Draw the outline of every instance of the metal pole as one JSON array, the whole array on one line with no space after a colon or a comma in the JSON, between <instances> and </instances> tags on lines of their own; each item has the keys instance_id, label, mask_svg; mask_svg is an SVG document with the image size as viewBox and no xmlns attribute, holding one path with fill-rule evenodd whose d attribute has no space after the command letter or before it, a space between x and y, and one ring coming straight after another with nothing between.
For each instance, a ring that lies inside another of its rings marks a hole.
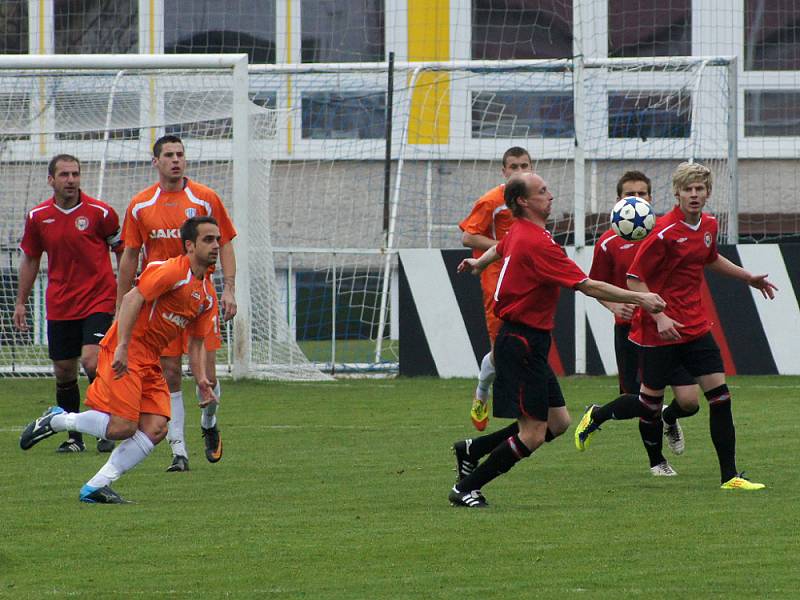
<instances>
[{"instance_id":1,"label":"metal pole","mask_svg":"<svg viewBox=\"0 0 800 600\"><path fill-rule=\"evenodd\" d=\"M728 74L728 126L727 130L728 140L729 203L728 208L727 240L728 244L737 244L739 240L738 217L739 213L738 198L738 65L736 57L733 57L727 66Z\"/></svg>"},{"instance_id":2,"label":"metal pole","mask_svg":"<svg viewBox=\"0 0 800 600\"><path fill-rule=\"evenodd\" d=\"M394 62L394 52L389 52L387 90L385 116L385 148L384 171L383 206L383 237L384 247L387 247L390 215L391 179L392 135L393 97L393 90L394 84L393 80Z\"/></svg>"}]
</instances>

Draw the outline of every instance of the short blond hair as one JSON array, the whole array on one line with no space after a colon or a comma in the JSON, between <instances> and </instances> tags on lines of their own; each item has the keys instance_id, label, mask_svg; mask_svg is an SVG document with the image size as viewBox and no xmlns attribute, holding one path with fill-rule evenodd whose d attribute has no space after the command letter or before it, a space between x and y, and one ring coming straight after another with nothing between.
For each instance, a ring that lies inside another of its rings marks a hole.
<instances>
[{"instance_id":1,"label":"short blond hair","mask_svg":"<svg viewBox=\"0 0 800 600\"><path fill-rule=\"evenodd\" d=\"M711 170L699 163L682 162L675 170L672 176L672 193L677 195L679 191L692 183L700 182L705 184L709 194L711 193L713 180Z\"/></svg>"}]
</instances>

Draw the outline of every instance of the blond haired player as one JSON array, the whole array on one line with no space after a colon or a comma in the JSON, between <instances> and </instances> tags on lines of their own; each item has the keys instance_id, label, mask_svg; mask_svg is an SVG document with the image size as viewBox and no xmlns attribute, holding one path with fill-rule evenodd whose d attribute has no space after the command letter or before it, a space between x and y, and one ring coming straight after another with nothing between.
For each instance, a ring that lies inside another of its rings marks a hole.
<instances>
[{"instance_id":1,"label":"blond haired player","mask_svg":"<svg viewBox=\"0 0 800 600\"><path fill-rule=\"evenodd\" d=\"M126 502L109 485L144 460L165 436L170 415L170 395L159 364L161 354L169 343L188 334L189 360L201 397L201 406L216 402L212 384L206 374L206 354L203 340L212 329L217 309L211 275L220 247L220 231L213 217L204 216L187 220L179 230L186 254L164 261L152 261L143 271L136 285L124 296L115 321L101 342L96 377L87 392L86 403L92 410L69 414L59 407L52 407L25 428L20 438L20 447L25 450L60 431L74 430L112 440L123 440L110 455L108 461L80 490L79 500L91 503L117 504Z\"/></svg>"},{"instance_id":2,"label":"blond haired player","mask_svg":"<svg viewBox=\"0 0 800 600\"><path fill-rule=\"evenodd\" d=\"M144 266L155 260L164 260L178 256L182 253L179 229L186 219L196 216L210 216L216 219L220 232L219 257L224 276L224 287L220 302L225 321L236 315L235 288L236 261L232 243L236 231L226 210L217 194L212 189L185 177L186 163L184 144L178 136L165 135L154 143L152 162L158 173L159 181L134 196L129 205L124 219L122 236L125 246L119 267L117 298L118 305L132 285L141 249ZM185 351L185 340L175 339L162 353L161 363L170 392L172 413L168 436L174 459L166 471L185 471L189 469L188 456L184 434L185 415L182 392L181 356ZM202 408L201 426L205 444L206 459L216 463L222 456L222 443L216 423L216 414L218 403L214 402ZM221 345L219 322L215 317L213 332L206 338L205 347L207 354L208 376L214 386L215 395L219 398L220 390L216 375L216 351Z\"/></svg>"},{"instance_id":3,"label":"blond haired player","mask_svg":"<svg viewBox=\"0 0 800 600\"><path fill-rule=\"evenodd\" d=\"M483 253L503 239L512 225L514 218L504 201L504 183L488 191L476 201L470 213L458 226L463 231L462 244L473 249L473 258L478 259ZM488 401L489 389L495 377L495 369L491 350L482 359L478 382L471 408L471 421L477 430L483 431L488 423ZM494 313L495 303L494 296L501 268L500 263L492 263L481 273L481 284L487 328L492 348L502 322ZM532 170L531 158L527 150L521 147L510 147L502 156L502 176L507 180L515 173L528 172Z\"/></svg>"}]
</instances>

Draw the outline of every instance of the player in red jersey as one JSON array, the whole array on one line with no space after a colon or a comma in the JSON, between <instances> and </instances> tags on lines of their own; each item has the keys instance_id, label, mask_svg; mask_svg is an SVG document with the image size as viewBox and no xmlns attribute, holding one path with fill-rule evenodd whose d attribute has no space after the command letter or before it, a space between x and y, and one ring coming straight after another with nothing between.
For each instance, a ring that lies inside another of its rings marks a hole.
<instances>
[{"instance_id":1,"label":"player in red jersey","mask_svg":"<svg viewBox=\"0 0 800 600\"><path fill-rule=\"evenodd\" d=\"M117 298L118 303L131 286L141 250L144 265L154 260L165 260L180 255L182 251L178 231L185 219L195 215L213 216L219 224L221 234L220 261L224 276L224 287L220 301L225 321L236 315L235 286L236 262L232 241L237 233L228 214L218 195L211 189L184 176L186 165L184 145L179 137L167 134L154 143L152 163L158 172L159 181L133 197L126 212L123 227L124 251L120 262ZM161 363L170 390L172 410L168 436L174 459L166 471L186 471L189 467L184 431L185 414L183 405L181 359L185 349L185 340L176 339L164 351ZM219 461L222 455L222 442L217 425L217 402L203 407L201 415L201 429L204 439L206 459L213 463ZM216 374L216 352L221 346L220 325L216 317L213 330L205 341L208 365L208 376L214 385L215 393L218 399L221 393Z\"/></svg>"},{"instance_id":2,"label":"player in red jersey","mask_svg":"<svg viewBox=\"0 0 800 600\"><path fill-rule=\"evenodd\" d=\"M470 213L458 226L463 231L462 244L473 249L473 257L477 259L486 251L504 238L513 223L514 218L505 203L503 195L505 183L493 188L476 201ZM489 389L495 377L495 369L491 350L482 358L478 382L470 412L471 421L477 430L482 431L486 428L489 419L488 408ZM494 313L494 295L500 271L500 263L491 263L480 275L487 329L492 347L502 322ZM502 175L506 180L515 173L532 171L532 163L529 153L522 147L510 147L502 156Z\"/></svg>"},{"instance_id":3,"label":"player in red jersey","mask_svg":"<svg viewBox=\"0 0 800 600\"><path fill-rule=\"evenodd\" d=\"M465 259L459 266L459 272L469 271L478 274L492 261L502 258L502 266L495 294L495 313L503 322L494 347L497 376L494 386L493 413L495 417L517 419L512 425L478 438L456 442L453 447L456 456L457 482L448 495L453 506L477 508L488 506L480 489L490 481L504 473L547 441L554 439L568 428L570 420L558 382L547 361L556 308L561 287L575 289L587 295L615 302L633 303L653 312L663 310L664 302L657 294L634 292L588 278L552 238L544 226L551 211L553 197L542 178L530 172L510 177L504 192L505 202L517 219L504 239L478 259ZM481 464L480 458L489 455Z\"/></svg>"},{"instance_id":4,"label":"player in red jersey","mask_svg":"<svg viewBox=\"0 0 800 600\"><path fill-rule=\"evenodd\" d=\"M79 500L92 503L122 503L126 502L109 486L120 476L140 463L166 435L170 411L170 395L159 364L164 347L187 332L190 364L201 396L201 406L216 402L212 384L207 376L204 339L212 328L217 309L210 269L216 262L222 236L214 218L204 216L187 219L180 231L186 254L164 261L152 261L143 271L137 283L123 298L116 320L102 341L96 378L88 390L86 403L92 409L79 413L67 413L57 407L52 407L25 428L20 438L20 446L24 451L57 432L72 429L111 439L124 440L112 453L104 466L80 490Z\"/></svg>"},{"instance_id":5,"label":"player in red jersey","mask_svg":"<svg viewBox=\"0 0 800 600\"><path fill-rule=\"evenodd\" d=\"M599 301L615 315L615 350L621 397L602 406L593 405L589 410L593 421L599 426L608 419L621 420L639 418L640 434L649 459L651 473L655 476L673 476L677 474L662 453L662 433L667 439L670 449L676 454L682 454L685 444L682 429L677 419L694 415L698 410L698 400L697 387L690 373L684 367L677 367L669 381L676 399L661 413L663 418L653 422L640 418L639 387L639 347L628 339L635 305ZM603 234L595 245L590 277L622 287L627 286L627 273L639 247L639 242L624 240L610 229ZM617 183L617 200L627 197L638 197L651 204L651 180L641 171L627 171ZM579 451L587 449L585 442L577 433L574 440Z\"/></svg>"},{"instance_id":6,"label":"player in red jersey","mask_svg":"<svg viewBox=\"0 0 800 600\"><path fill-rule=\"evenodd\" d=\"M628 272L628 284L631 289L642 291L652 290L663 296L669 305L664 314L651 316L636 312L629 339L640 346L641 383L640 392L641 418L654 423L661 418L664 390L674 369L682 366L693 376L705 394L709 407L711 438L719 460L722 489L758 490L766 486L745 479L735 465L735 431L731 408L731 395L726 383L721 353L711 333L711 326L702 303L701 290L705 268L742 281L759 290L765 298L773 298L776 287L763 275L753 275L717 253L717 219L702 211L712 190L712 176L709 169L697 163L681 163L673 173L672 186L677 202L672 212L660 219L658 230L643 241ZM579 426L587 440L597 429L588 410Z\"/></svg>"},{"instance_id":7,"label":"player in red jersey","mask_svg":"<svg viewBox=\"0 0 800 600\"><path fill-rule=\"evenodd\" d=\"M17 297L13 318L14 326L21 331L29 331L26 305L38 272L42 255L46 252L48 259L46 305L48 348L56 381L56 403L67 412L77 412L80 408L80 394L77 378L80 363L90 382L94 379L100 342L113 319L116 282L112 268L109 251L121 252L119 217L110 206L85 194L80 188L81 167L78 158L67 154L60 154L52 158L48 166L48 184L53 188L53 196L29 211L20 247L23 253L19 268ZM58 447L57 452L82 452L85 448L82 436L78 431L69 431L67 440ZM114 443L102 439L98 441L98 451L111 452Z\"/></svg>"}]
</instances>

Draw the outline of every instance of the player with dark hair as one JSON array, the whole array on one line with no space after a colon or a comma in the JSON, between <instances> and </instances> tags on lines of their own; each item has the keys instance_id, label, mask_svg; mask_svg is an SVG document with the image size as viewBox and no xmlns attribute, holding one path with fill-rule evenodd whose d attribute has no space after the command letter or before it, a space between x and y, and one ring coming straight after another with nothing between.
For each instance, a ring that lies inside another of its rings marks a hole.
<instances>
[{"instance_id":1,"label":"player with dark hair","mask_svg":"<svg viewBox=\"0 0 800 600\"><path fill-rule=\"evenodd\" d=\"M664 391L676 369L683 367L692 375L703 391L708 402L711 438L719 461L722 489L758 490L766 486L748 480L737 469L735 457L735 430L731 408L731 394L727 385L720 351L711 333L711 324L704 309L700 289L706 267L724 276L738 279L759 290L765 298L773 298L777 288L764 275L754 275L717 253L718 224L715 218L702 211L712 190L712 176L709 169L699 163L681 163L673 173L672 187L677 203L673 210L659 220L657 229L642 242L627 274L629 288L639 291L653 291L664 297L668 304L666 312L650 316L638 310L632 323L630 339L640 347L641 383L639 397L641 419L654 424L661 420ZM585 444L598 429L590 408L584 415L575 433Z\"/></svg>"},{"instance_id":2,"label":"player with dark hair","mask_svg":"<svg viewBox=\"0 0 800 600\"><path fill-rule=\"evenodd\" d=\"M158 173L159 181L133 197L127 209L123 225L124 251L120 262L117 297L117 303L131 287L141 251L144 265L156 260L166 260L180 255L182 251L178 231L185 219L195 216L205 215L216 217L221 233L220 262L222 267L224 288L219 303L223 311L223 318L228 321L236 314L235 287L236 262L232 241L237 233L228 214L218 195L210 188L185 177L186 161L184 145L179 136L165 135L154 143L152 162ZM188 471L189 464L184 432L185 415L182 390L182 356L186 350L186 340L175 339L164 351L161 363L170 392L172 410L168 436L173 456L168 472ZM223 448L216 415L218 403L214 402L203 407L201 414L201 427L207 460L213 463L220 460ZM218 316L214 318L214 326L205 342L208 368L207 375L214 385L215 395L219 399L221 392L216 375L216 351L222 346Z\"/></svg>"},{"instance_id":3,"label":"player with dark hair","mask_svg":"<svg viewBox=\"0 0 800 600\"><path fill-rule=\"evenodd\" d=\"M87 393L86 403L92 410L70 414L58 407L52 407L25 428L20 438L20 446L24 451L57 432L72 429L109 439L124 440L111 454L107 462L80 490L79 498L83 502L117 504L126 502L110 486L117 479L145 459L165 436L170 415L170 394L160 366L160 356L167 345L187 332L190 364L200 393L201 406L216 402L212 384L207 376L204 339L212 328L217 307L210 270L216 262L220 246L220 231L215 219L204 216L187 220L179 230L186 254L164 261L150 261L132 289L126 293L119 308L118 317L101 343L97 374Z\"/></svg>"},{"instance_id":4,"label":"player with dark hair","mask_svg":"<svg viewBox=\"0 0 800 600\"><path fill-rule=\"evenodd\" d=\"M80 189L81 167L79 159L69 154L58 154L49 161L47 182L53 190L53 196L28 212L21 244L22 256L19 268L17 295L13 318L14 326L21 331L29 331L26 305L38 273L42 254L47 253L47 284L46 303L48 349L56 381L56 403L67 412L80 411L80 393L78 385L79 362L90 382L94 379L100 342L113 320L116 283L108 250L121 253L119 218L109 205L86 194ZM79 431L68 431L68 439L57 448L58 452L81 452L86 448ZM111 452L114 443L100 439L97 447L100 452Z\"/></svg>"},{"instance_id":5,"label":"player with dark hair","mask_svg":"<svg viewBox=\"0 0 800 600\"><path fill-rule=\"evenodd\" d=\"M456 458L457 482L448 495L453 506L477 508L488 506L480 488L528 456L546 441L552 440L568 428L570 420L558 382L547 361L560 287L572 288L590 296L617 302L632 303L652 312L663 310L665 304L657 294L634 292L588 278L552 238L544 226L551 211L553 197L542 178L530 172L511 176L504 191L505 202L517 219L504 239L478 259L465 259L458 267L459 272L480 273L489 263L502 258L502 267L495 294L495 313L503 322L494 347L497 376L494 386L493 413L495 417L517 419L512 425L478 438L456 442L453 447Z\"/></svg>"},{"instance_id":6,"label":"player with dark hair","mask_svg":"<svg viewBox=\"0 0 800 600\"><path fill-rule=\"evenodd\" d=\"M651 473L655 476L673 476L678 474L662 454L662 430L672 452L676 454L683 453L685 444L682 430L677 419L694 415L698 410L697 387L691 375L682 367L678 367L672 375L669 381L676 399L663 411L662 418L654 422L640 417L639 388L639 347L628 339L632 318L637 306L598 300L615 315L614 334L615 352L619 378L620 397L602 406L593 405L590 409L592 418L598 427L608 419L621 420L639 418L640 434L649 459ZM623 239L609 228L600 238L595 245L590 277L622 287L627 287L627 272L641 243ZM641 171L628 171L622 175L617 184L617 200L627 197L637 197L647 202L652 203L652 189L650 179ZM576 434L576 447L581 451L587 449L584 440Z\"/></svg>"},{"instance_id":7,"label":"player with dark hair","mask_svg":"<svg viewBox=\"0 0 800 600\"><path fill-rule=\"evenodd\" d=\"M491 189L476 201L470 213L458 226L463 231L462 245L473 249L473 257L478 258L487 250L504 238L513 222L513 216L505 204L503 196L505 183ZM470 412L471 420L477 430L483 431L488 423L488 405L489 389L495 376L495 369L491 350L482 358L478 382ZM481 284L487 329L491 345L493 345L502 322L494 313L494 294L500 271L500 264L492 263L481 273ZM533 169L529 153L523 147L511 147L504 152L502 159L502 175L506 180L516 173L529 172Z\"/></svg>"}]
</instances>

